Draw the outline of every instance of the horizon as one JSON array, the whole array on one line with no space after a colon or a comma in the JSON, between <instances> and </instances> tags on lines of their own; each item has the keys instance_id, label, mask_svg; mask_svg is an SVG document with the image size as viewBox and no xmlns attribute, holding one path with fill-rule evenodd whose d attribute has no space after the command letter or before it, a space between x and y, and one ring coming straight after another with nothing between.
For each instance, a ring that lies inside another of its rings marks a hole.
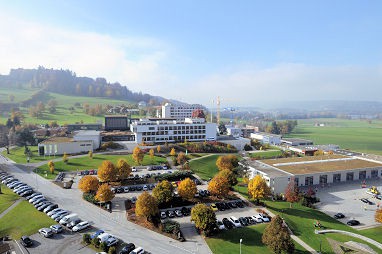
<instances>
[{"instance_id":1,"label":"horizon","mask_svg":"<svg viewBox=\"0 0 382 254\"><path fill-rule=\"evenodd\" d=\"M378 14L382 3L370 0L367 5L354 1L347 1L310 3L295 1L291 3L276 2L244 1L234 4L227 1L189 2L166 1L159 3L152 1L131 2L119 1L109 4L98 1L67 2L63 3L43 1L28 2L13 1L0 3L0 13L3 18L0 29L3 35L0 41L3 56L0 62L0 74L8 74L11 68L36 68L41 65L47 68L68 69L79 75L94 78L103 77L111 83L118 82L135 92L140 92L171 99L213 107L212 101L219 95L224 106L269 108L290 101L381 101L382 65L381 25L382 17Z\"/></svg>"}]
</instances>

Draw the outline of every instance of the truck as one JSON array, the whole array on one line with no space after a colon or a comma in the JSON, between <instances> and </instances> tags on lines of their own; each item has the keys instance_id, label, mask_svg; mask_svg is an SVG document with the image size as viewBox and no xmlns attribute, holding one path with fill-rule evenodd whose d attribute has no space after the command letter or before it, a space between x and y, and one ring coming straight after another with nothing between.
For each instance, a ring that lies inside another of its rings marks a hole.
<instances>
[{"instance_id":1,"label":"truck","mask_svg":"<svg viewBox=\"0 0 382 254\"><path fill-rule=\"evenodd\" d=\"M65 225L69 223L75 219L78 219L78 215L74 213L67 215L62 218L59 222L60 224Z\"/></svg>"}]
</instances>

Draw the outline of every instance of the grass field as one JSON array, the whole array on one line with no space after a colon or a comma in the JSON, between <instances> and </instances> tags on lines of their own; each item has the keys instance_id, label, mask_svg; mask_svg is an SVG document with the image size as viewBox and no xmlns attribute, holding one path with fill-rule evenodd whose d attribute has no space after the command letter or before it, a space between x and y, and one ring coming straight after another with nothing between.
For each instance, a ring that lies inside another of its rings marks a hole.
<instances>
[{"instance_id":1,"label":"grass field","mask_svg":"<svg viewBox=\"0 0 382 254\"><path fill-rule=\"evenodd\" d=\"M266 159L275 158L283 154L281 150L265 150L263 151L257 151L249 153L250 157L253 158L262 159Z\"/></svg>"},{"instance_id":2,"label":"grass field","mask_svg":"<svg viewBox=\"0 0 382 254\"><path fill-rule=\"evenodd\" d=\"M204 180L208 180L209 178L213 178L214 176L218 171L218 169L216 165L216 162L217 158L221 155L211 155L202 157L191 161L189 163L191 170Z\"/></svg>"},{"instance_id":3,"label":"grass field","mask_svg":"<svg viewBox=\"0 0 382 254\"><path fill-rule=\"evenodd\" d=\"M17 163L21 163L22 164L27 163L27 157L24 153L25 148L23 147L17 147L9 150L10 154L6 154L8 153L5 151L2 152L2 155L5 156L14 161ZM44 156L38 156L38 146L28 146L28 149L29 147L33 154L33 155L30 159L30 163L40 162L42 161L49 160L49 158L48 157L44 158Z\"/></svg>"},{"instance_id":4,"label":"grass field","mask_svg":"<svg viewBox=\"0 0 382 254\"><path fill-rule=\"evenodd\" d=\"M1 187L2 194L0 194L0 214L13 204L15 201L19 199L19 196L12 191L12 190L8 188L4 185L0 183Z\"/></svg>"},{"instance_id":5,"label":"grass field","mask_svg":"<svg viewBox=\"0 0 382 254\"><path fill-rule=\"evenodd\" d=\"M7 235L9 235L14 239L19 239L23 235L30 235L36 233L40 228L44 227L48 227L53 224L56 224L56 222L50 218L44 213L38 211L30 204L25 200L21 202L8 213L0 219L0 237Z\"/></svg>"},{"instance_id":6,"label":"grass field","mask_svg":"<svg viewBox=\"0 0 382 254\"><path fill-rule=\"evenodd\" d=\"M131 166L138 166L132 158L132 155L105 155L99 154L101 155L93 155L93 160L87 156L76 158L70 158L67 164L62 161L55 162L55 170L54 174L50 174L47 163L37 168L36 172L44 177L47 175L46 179L54 179L60 171L61 172L76 171L77 169L82 170L93 169L97 169L101 164L105 160L109 160L115 164L118 160L122 158L127 160L128 164ZM147 155L143 159L142 165L157 165L166 162L166 158L160 157L155 156L153 160Z\"/></svg>"},{"instance_id":7,"label":"grass field","mask_svg":"<svg viewBox=\"0 0 382 254\"><path fill-rule=\"evenodd\" d=\"M370 124L366 121L356 120L334 119L328 119L310 119L298 120L298 125L292 134L287 137L304 138L313 140L315 144L335 144L340 145L341 148L355 151L378 154L382 155L382 121L373 120ZM322 127L315 127L314 123L322 123L326 125Z\"/></svg>"}]
</instances>

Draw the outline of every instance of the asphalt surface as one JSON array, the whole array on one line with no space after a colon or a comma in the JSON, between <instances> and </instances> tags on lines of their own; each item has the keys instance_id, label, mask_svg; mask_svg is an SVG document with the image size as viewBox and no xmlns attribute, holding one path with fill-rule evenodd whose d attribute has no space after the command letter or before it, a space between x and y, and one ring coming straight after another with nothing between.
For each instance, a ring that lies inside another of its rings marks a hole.
<instances>
[{"instance_id":1,"label":"asphalt surface","mask_svg":"<svg viewBox=\"0 0 382 254\"><path fill-rule=\"evenodd\" d=\"M20 169L14 164L12 164L0 157L0 163L7 163L0 166L20 180L35 188L35 190L43 193L46 197L59 205L59 207L78 214L81 219L90 221L94 227L100 228L126 242L133 242L136 246L140 246L152 253L162 254L175 253L197 253L206 254L211 252L205 242L201 237L196 241L187 241L182 243L139 226L126 220L124 206L121 199L116 201L112 213L102 210L86 201L82 200L82 193L74 185L72 189L64 189L30 171L24 171ZM74 253L82 253L80 250Z\"/></svg>"}]
</instances>

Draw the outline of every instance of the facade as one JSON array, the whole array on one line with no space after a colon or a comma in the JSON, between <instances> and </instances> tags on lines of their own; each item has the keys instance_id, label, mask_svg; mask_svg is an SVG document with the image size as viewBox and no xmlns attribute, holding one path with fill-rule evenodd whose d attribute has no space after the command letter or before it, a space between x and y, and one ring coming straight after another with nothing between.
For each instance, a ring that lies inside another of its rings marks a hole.
<instances>
[{"instance_id":1,"label":"facade","mask_svg":"<svg viewBox=\"0 0 382 254\"><path fill-rule=\"evenodd\" d=\"M240 151L244 150L244 146L247 144L250 145L251 141L250 139L246 138L238 137L240 138L223 139L219 139L218 137L218 141L222 143L228 144L234 147L239 151Z\"/></svg>"},{"instance_id":2,"label":"facade","mask_svg":"<svg viewBox=\"0 0 382 254\"><path fill-rule=\"evenodd\" d=\"M102 130L102 124L68 124L67 127L68 131L70 132L82 130L93 130L98 131Z\"/></svg>"},{"instance_id":3,"label":"facade","mask_svg":"<svg viewBox=\"0 0 382 254\"><path fill-rule=\"evenodd\" d=\"M264 144L268 144L279 145L281 144L281 135L272 134L268 133L260 132L256 132L258 133L254 133L250 134L250 136L251 138L259 141Z\"/></svg>"},{"instance_id":4,"label":"facade","mask_svg":"<svg viewBox=\"0 0 382 254\"><path fill-rule=\"evenodd\" d=\"M49 156L62 155L65 153L69 154L86 153L90 151L94 151L93 146L93 141L89 140L79 141L74 141L73 138L63 137L55 137L48 139L38 144L38 149L40 157L41 156Z\"/></svg>"},{"instance_id":5,"label":"facade","mask_svg":"<svg viewBox=\"0 0 382 254\"><path fill-rule=\"evenodd\" d=\"M240 128L237 128L233 126L226 126L227 131L227 135L230 135L236 138L237 138L242 136L242 132Z\"/></svg>"},{"instance_id":6,"label":"facade","mask_svg":"<svg viewBox=\"0 0 382 254\"><path fill-rule=\"evenodd\" d=\"M294 138L283 138L282 140L281 138L281 143L286 145L289 146L306 146L313 145L313 141L304 139Z\"/></svg>"},{"instance_id":7,"label":"facade","mask_svg":"<svg viewBox=\"0 0 382 254\"><path fill-rule=\"evenodd\" d=\"M146 142L147 143L159 143L172 142L195 141L216 140L216 123L206 123L204 118L200 118L187 118L182 121L175 120L149 119L141 119L138 121L133 121L131 124L131 129L135 136L135 141L138 143Z\"/></svg>"},{"instance_id":8,"label":"facade","mask_svg":"<svg viewBox=\"0 0 382 254\"><path fill-rule=\"evenodd\" d=\"M166 103L166 104L162 106L162 118L171 118L179 120L182 120L186 118L191 118L192 116L192 112L197 109L205 110L205 109L202 105L196 104L178 104Z\"/></svg>"},{"instance_id":9,"label":"facade","mask_svg":"<svg viewBox=\"0 0 382 254\"><path fill-rule=\"evenodd\" d=\"M343 182L362 181L369 179L376 179L382 177L382 163L373 162L357 158L334 155L330 156L291 158L276 159L259 161L247 161L246 163L250 173L251 178L258 174L262 175L274 194L279 194L284 192L289 182L293 180L299 187L319 186L322 187Z\"/></svg>"},{"instance_id":10,"label":"facade","mask_svg":"<svg viewBox=\"0 0 382 254\"><path fill-rule=\"evenodd\" d=\"M108 115L110 116L105 116L105 130L108 131L118 130L123 131L129 130L129 119L127 115Z\"/></svg>"},{"instance_id":11,"label":"facade","mask_svg":"<svg viewBox=\"0 0 382 254\"><path fill-rule=\"evenodd\" d=\"M99 148L101 144L101 138L100 131L77 131L73 137L73 140L76 141L92 141L93 150L95 150Z\"/></svg>"},{"instance_id":12,"label":"facade","mask_svg":"<svg viewBox=\"0 0 382 254\"><path fill-rule=\"evenodd\" d=\"M250 138L251 134L256 132L258 131L258 127L257 130L254 128L250 127L246 127L241 129L242 137L246 138Z\"/></svg>"}]
</instances>

